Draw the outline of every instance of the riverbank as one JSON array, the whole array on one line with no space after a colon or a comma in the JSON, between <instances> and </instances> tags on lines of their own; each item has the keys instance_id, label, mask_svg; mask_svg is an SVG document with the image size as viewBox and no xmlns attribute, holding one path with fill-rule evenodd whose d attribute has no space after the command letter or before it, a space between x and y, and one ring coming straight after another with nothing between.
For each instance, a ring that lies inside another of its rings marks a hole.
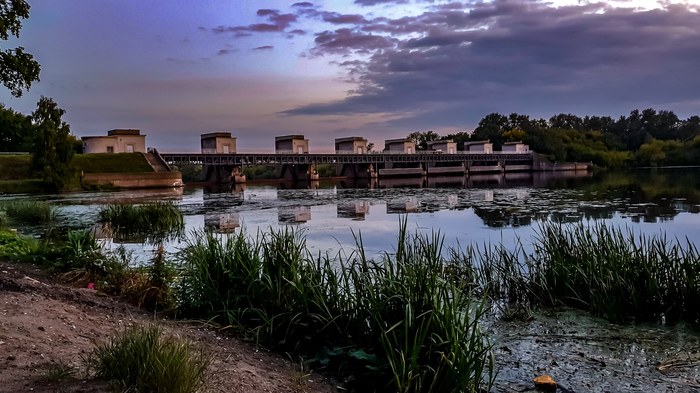
<instances>
[{"instance_id":1,"label":"riverbank","mask_svg":"<svg viewBox=\"0 0 700 393\"><path fill-rule=\"evenodd\" d=\"M95 342L100 342L130 326L158 322L168 332L193 342L214 358L208 372L208 392L272 392L289 393L312 392L330 393L338 391L319 375L302 368L297 360L284 359L251 344L245 343L202 321L175 321L160 319L152 314L91 289L70 287L62 284L45 270L31 265L0 261L0 361L0 391L7 392L33 391L38 392L102 392L108 390L105 382L85 377L85 367L80 358L92 350ZM60 365L68 365L74 368L74 375L62 381L50 372Z\"/></svg>"}]
</instances>

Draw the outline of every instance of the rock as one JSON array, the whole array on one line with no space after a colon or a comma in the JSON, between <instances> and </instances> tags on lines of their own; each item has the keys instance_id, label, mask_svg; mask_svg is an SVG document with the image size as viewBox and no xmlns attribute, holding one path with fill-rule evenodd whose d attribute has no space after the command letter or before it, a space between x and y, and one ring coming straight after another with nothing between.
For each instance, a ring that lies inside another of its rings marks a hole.
<instances>
[{"instance_id":1,"label":"rock","mask_svg":"<svg viewBox=\"0 0 700 393\"><path fill-rule=\"evenodd\" d=\"M548 391L555 391L557 388L557 384L555 380L549 375L543 374L533 379L534 382L537 389Z\"/></svg>"}]
</instances>

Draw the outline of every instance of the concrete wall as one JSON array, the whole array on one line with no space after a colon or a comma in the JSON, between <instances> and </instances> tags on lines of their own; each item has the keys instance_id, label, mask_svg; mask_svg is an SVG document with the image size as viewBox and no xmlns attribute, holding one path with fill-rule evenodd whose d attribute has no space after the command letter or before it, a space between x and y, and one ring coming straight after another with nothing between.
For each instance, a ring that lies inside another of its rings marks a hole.
<instances>
[{"instance_id":1,"label":"concrete wall","mask_svg":"<svg viewBox=\"0 0 700 393\"><path fill-rule=\"evenodd\" d=\"M416 152L415 143L410 141L403 142L385 142L385 150L390 153L402 153L413 154Z\"/></svg>"},{"instance_id":2,"label":"concrete wall","mask_svg":"<svg viewBox=\"0 0 700 393\"><path fill-rule=\"evenodd\" d=\"M279 140L275 142L275 147L276 153L283 154L287 153L296 154L309 154L309 143L308 139L285 139L283 140Z\"/></svg>"},{"instance_id":3,"label":"concrete wall","mask_svg":"<svg viewBox=\"0 0 700 393\"><path fill-rule=\"evenodd\" d=\"M236 154L236 138L230 137L215 137L213 138L203 138L201 141L201 150L203 154Z\"/></svg>"},{"instance_id":4,"label":"concrete wall","mask_svg":"<svg viewBox=\"0 0 700 393\"><path fill-rule=\"evenodd\" d=\"M179 187L183 186L181 172L167 172L165 173L87 173L82 175L81 180L82 185L88 187L99 187L136 188L160 188Z\"/></svg>"},{"instance_id":5,"label":"concrete wall","mask_svg":"<svg viewBox=\"0 0 700 393\"><path fill-rule=\"evenodd\" d=\"M519 143L515 144L503 144L502 146L502 150L503 152L516 153L525 153L529 152L529 146L525 144Z\"/></svg>"},{"instance_id":6,"label":"concrete wall","mask_svg":"<svg viewBox=\"0 0 700 393\"><path fill-rule=\"evenodd\" d=\"M490 143L484 143L482 144L471 144L466 146L469 153L480 153L489 154L493 153L493 145Z\"/></svg>"},{"instance_id":7,"label":"concrete wall","mask_svg":"<svg viewBox=\"0 0 700 393\"><path fill-rule=\"evenodd\" d=\"M337 154L345 154L343 153L352 154L367 154L367 140L360 141L356 140L357 141L336 142L335 146Z\"/></svg>"},{"instance_id":8,"label":"concrete wall","mask_svg":"<svg viewBox=\"0 0 700 393\"><path fill-rule=\"evenodd\" d=\"M443 153L449 154L453 154L457 153L457 142L440 141L436 141L432 143L429 143L428 148L434 151L439 151Z\"/></svg>"},{"instance_id":9,"label":"concrete wall","mask_svg":"<svg viewBox=\"0 0 700 393\"><path fill-rule=\"evenodd\" d=\"M90 137L83 138L83 153L122 153L139 152L146 153L145 135L114 135L116 136Z\"/></svg>"}]
</instances>

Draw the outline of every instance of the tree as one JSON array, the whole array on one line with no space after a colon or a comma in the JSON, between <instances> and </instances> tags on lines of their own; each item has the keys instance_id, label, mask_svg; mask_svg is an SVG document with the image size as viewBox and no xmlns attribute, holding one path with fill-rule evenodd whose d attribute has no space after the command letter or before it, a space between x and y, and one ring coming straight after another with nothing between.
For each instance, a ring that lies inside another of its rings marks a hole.
<instances>
[{"instance_id":1,"label":"tree","mask_svg":"<svg viewBox=\"0 0 700 393\"><path fill-rule=\"evenodd\" d=\"M32 118L36 131L36 139L34 144L33 167L40 175L46 185L56 191L61 190L73 175L72 170L69 164L73 154L73 139L70 133L69 125L62 120L65 110L61 109L52 99L42 96L37 105L37 109L32 113Z\"/></svg>"},{"instance_id":2,"label":"tree","mask_svg":"<svg viewBox=\"0 0 700 393\"><path fill-rule=\"evenodd\" d=\"M12 49L7 49L0 52L0 79L4 85L8 88L13 96L20 97L25 89L28 90L31 86L32 82L39 80L40 66L30 53L26 53L22 46ZM21 27L21 20L29 17L29 13L30 5L24 0L0 0L0 39L7 41L11 35L18 37Z\"/></svg>"},{"instance_id":3,"label":"tree","mask_svg":"<svg viewBox=\"0 0 700 393\"><path fill-rule=\"evenodd\" d=\"M31 117L18 112L6 107L0 103L0 150L12 152L31 151L33 142L33 134L34 128L31 122Z\"/></svg>"},{"instance_id":4,"label":"tree","mask_svg":"<svg viewBox=\"0 0 700 393\"><path fill-rule=\"evenodd\" d=\"M418 150L427 150L428 142L438 140L440 139L440 135L431 130L426 132L418 132L418 131L410 133L407 138L411 140L415 143Z\"/></svg>"}]
</instances>

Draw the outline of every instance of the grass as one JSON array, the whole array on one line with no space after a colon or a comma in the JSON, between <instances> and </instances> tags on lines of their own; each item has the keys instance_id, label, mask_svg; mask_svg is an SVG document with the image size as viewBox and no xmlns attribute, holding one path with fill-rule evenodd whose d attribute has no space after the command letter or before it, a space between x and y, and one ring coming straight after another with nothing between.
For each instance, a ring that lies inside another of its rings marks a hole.
<instances>
[{"instance_id":1,"label":"grass","mask_svg":"<svg viewBox=\"0 0 700 393\"><path fill-rule=\"evenodd\" d=\"M85 359L89 369L96 377L106 379L125 391L176 393L185 393L196 392L204 386L206 373L211 358L188 342L165 334L160 326L151 326L138 326L124 331L96 347Z\"/></svg>"},{"instance_id":2,"label":"grass","mask_svg":"<svg viewBox=\"0 0 700 393\"><path fill-rule=\"evenodd\" d=\"M196 232L179 255L184 269L179 293L182 311L186 316L212 318L231 326L260 343L275 349L304 356L311 365L333 371L355 389L383 389L400 392L434 392L477 391L491 386L494 368L489 346L478 324L485 311L482 302L475 301L445 276L441 237L408 236L403 224L396 253L386 254L380 261L366 260L359 236L357 251L347 255L311 257L302 236L292 230L269 231L251 239L243 235L220 237L208 232Z\"/></svg>"},{"instance_id":3,"label":"grass","mask_svg":"<svg viewBox=\"0 0 700 393\"><path fill-rule=\"evenodd\" d=\"M48 382L53 383L62 382L71 380L75 379L77 372L77 368L70 364L63 361L64 360L60 360L55 363L51 363L47 369L43 379Z\"/></svg>"},{"instance_id":4,"label":"grass","mask_svg":"<svg viewBox=\"0 0 700 393\"><path fill-rule=\"evenodd\" d=\"M175 204L168 202L154 202L141 205L115 204L104 207L99 213L100 221L110 223L116 237L120 239L143 239L156 243L164 239L181 235L184 229L184 223L183 214Z\"/></svg>"},{"instance_id":5,"label":"grass","mask_svg":"<svg viewBox=\"0 0 700 393\"><path fill-rule=\"evenodd\" d=\"M613 228L601 224L592 227L547 225L541 228L540 238L535 244L535 253L538 257L533 283L533 289L544 303L550 305L562 304L587 309L610 320L621 322L632 320L643 321L658 321L672 324L682 320L696 324L700 323L700 256L694 244L678 240L669 241L663 236L636 236L631 232Z\"/></svg>"},{"instance_id":6,"label":"grass","mask_svg":"<svg viewBox=\"0 0 700 393\"><path fill-rule=\"evenodd\" d=\"M139 153L119 153L115 154L103 153L95 153L91 154L74 154L71 165L79 175L80 172L89 173L130 173L153 172L153 169L143 155Z\"/></svg>"},{"instance_id":7,"label":"grass","mask_svg":"<svg viewBox=\"0 0 700 393\"><path fill-rule=\"evenodd\" d=\"M15 180L31 179L31 160L32 158L30 154L2 154L0 157L0 181Z\"/></svg>"},{"instance_id":8,"label":"grass","mask_svg":"<svg viewBox=\"0 0 700 393\"><path fill-rule=\"evenodd\" d=\"M9 194L22 194L37 193L46 192L46 188L44 184L41 179L35 178L37 179L27 178L29 179L15 180L0 180L0 194L4 193Z\"/></svg>"},{"instance_id":9,"label":"grass","mask_svg":"<svg viewBox=\"0 0 700 393\"><path fill-rule=\"evenodd\" d=\"M0 208L5 211L8 218L13 221L22 223L33 224L47 223L52 221L54 218L54 211L52 206L48 203L40 201L23 201L13 201L4 203Z\"/></svg>"}]
</instances>

